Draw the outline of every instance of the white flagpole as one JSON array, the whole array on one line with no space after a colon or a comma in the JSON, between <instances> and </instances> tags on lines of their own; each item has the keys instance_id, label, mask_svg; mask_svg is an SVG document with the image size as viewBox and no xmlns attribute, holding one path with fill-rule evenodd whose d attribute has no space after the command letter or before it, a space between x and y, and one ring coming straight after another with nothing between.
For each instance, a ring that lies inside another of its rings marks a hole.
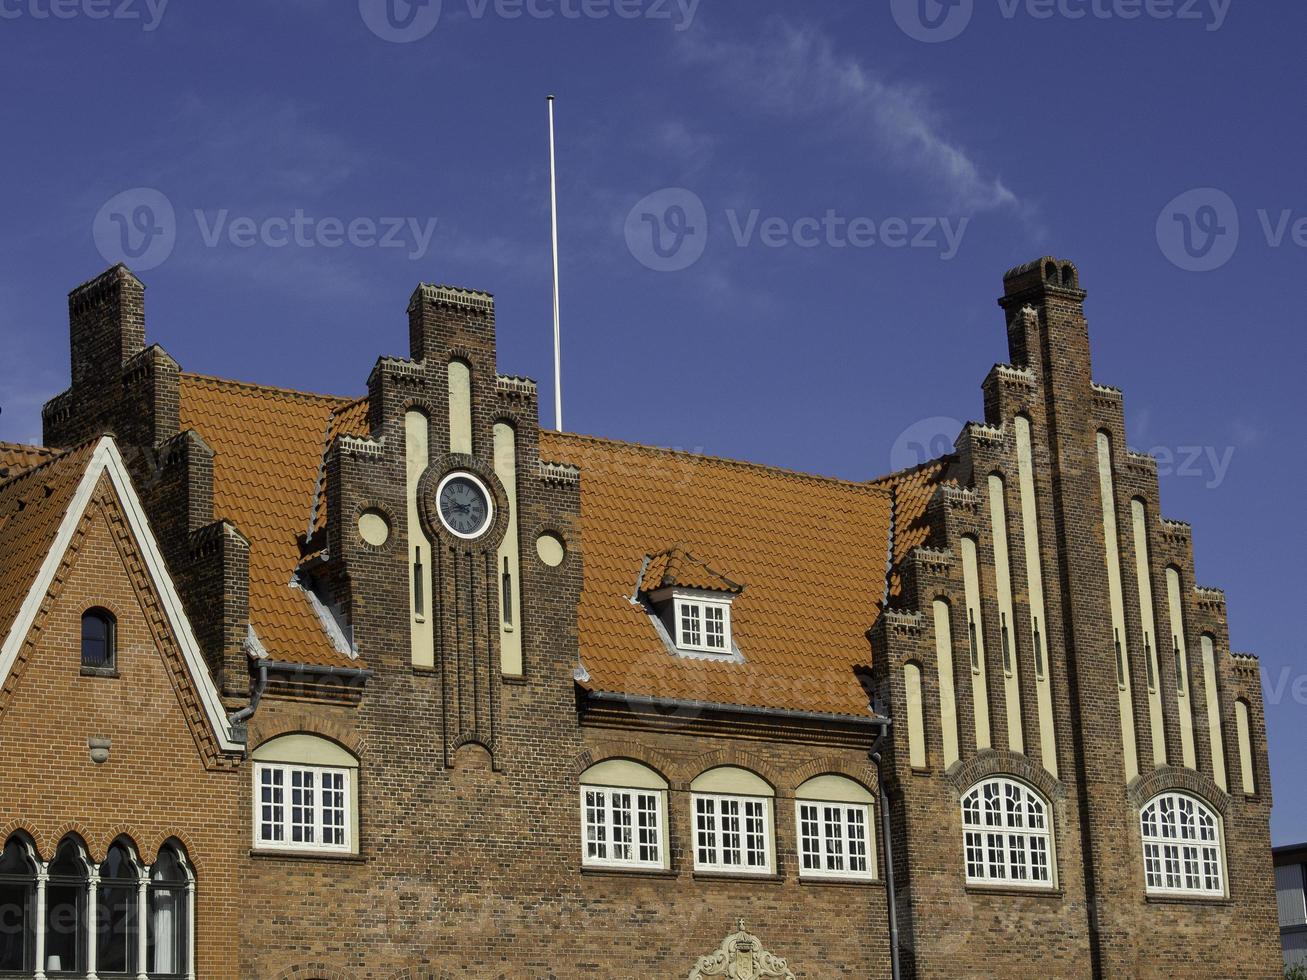
<instances>
[{"instance_id":1,"label":"white flagpole","mask_svg":"<svg viewBox=\"0 0 1307 980\"><path fill-rule=\"evenodd\" d=\"M553 290L554 368L555 394L555 429L563 432L562 388L561 375L561 333L559 291L558 213L557 206L554 119L554 96L547 96L549 115L550 181L552 236Z\"/></svg>"}]
</instances>

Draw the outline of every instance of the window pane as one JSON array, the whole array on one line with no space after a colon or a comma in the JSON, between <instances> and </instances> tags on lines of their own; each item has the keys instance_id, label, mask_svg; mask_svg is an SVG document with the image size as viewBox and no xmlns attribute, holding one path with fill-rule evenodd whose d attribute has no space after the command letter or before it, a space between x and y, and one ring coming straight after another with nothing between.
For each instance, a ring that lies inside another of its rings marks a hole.
<instances>
[{"instance_id":1,"label":"window pane","mask_svg":"<svg viewBox=\"0 0 1307 980\"><path fill-rule=\"evenodd\" d=\"M0 971L20 972L35 970L35 915L34 911L35 891L34 881L0 880Z\"/></svg>"},{"instance_id":2,"label":"window pane","mask_svg":"<svg viewBox=\"0 0 1307 980\"><path fill-rule=\"evenodd\" d=\"M726 646L725 611L719 606L704 606L705 620L706 645L711 648L723 650Z\"/></svg>"},{"instance_id":3,"label":"window pane","mask_svg":"<svg viewBox=\"0 0 1307 980\"><path fill-rule=\"evenodd\" d=\"M681 642L683 646L698 646L702 645L701 615L699 606L685 603L682 607L681 622Z\"/></svg>"},{"instance_id":4,"label":"window pane","mask_svg":"<svg viewBox=\"0 0 1307 980\"><path fill-rule=\"evenodd\" d=\"M138 892L136 886L104 886L99 889L96 923L97 959L97 971L101 974L136 972Z\"/></svg>"},{"instance_id":5,"label":"window pane","mask_svg":"<svg viewBox=\"0 0 1307 980\"><path fill-rule=\"evenodd\" d=\"M285 840L284 789L284 770L264 766L260 773L260 840L267 842L281 842Z\"/></svg>"},{"instance_id":6,"label":"window pane","mask_svg":"<svg viewBox=\"0 0 1307 980\"><path fill-rule=\"evenodd\" d=\"M186 919L187 910L185 889L174 886L151 886L148 898L148 969L151 975L167 976L184 974L187 957L186 943L188 930Z\"/></svg>"},{"instance_id":7,"label":"window pane","mask_svg":"<svg viewBox=\"0 0 1307 980\"><path fill-rule=\"evenodd\" d=\"M107 613L96 610L85 613L82 618L81 651L82 665L89 667L112 667L112 621Z\"/></svg>"},{"instance_id":8,"label":"window pane","mask_svg":"<svg viewBox=\"0 0 1307 980\"><path fill-rule=\"evenodd\" d=\"M291 841L295 843L313 843L315 839L315 809L314 774L311 770L291 770Z\"/></svg>"}]
</instances>

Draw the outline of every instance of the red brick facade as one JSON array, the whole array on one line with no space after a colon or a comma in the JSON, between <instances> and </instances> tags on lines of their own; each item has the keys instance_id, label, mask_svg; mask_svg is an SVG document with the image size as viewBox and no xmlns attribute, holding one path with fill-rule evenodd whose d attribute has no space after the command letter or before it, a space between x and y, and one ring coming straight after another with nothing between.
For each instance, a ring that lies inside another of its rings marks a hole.
<instances>
[{"instance_id":1,"label":"red brick facade","mask_svg":"<svg viewBox=\"0 0 1307 980\"><path fill-rule=\"evenodd\" d=\"M717 539L686 521L679 540L644 540L654 504L621 470L629 455L540 433L534 384L498 375L493 301L483 293L422 286L409 306L411 358L377 361L364 403L251 388L227 393L263 416L268 453L295 453L308 480L295 526L278 529L299 559L269 572L265 529L216 519L213 500L253 495L258 459L185 399L185 376L158 347L145 348L143 286L122 268L72 293L74 385L47 406L47 444L63 449L112 430L121 446L212 680L193 677L117 493L107 480L97 490L0 695L1 826L27 834L43 862L74 831L97 862L122 834L149 864L164 840L180 842L195 872L196 975L203 978L687 977L740 920L797 977L890 976L892 904L903 976L1279 976L1268 828L1270 788L1256 661L1230 653L1221 594L1195 587L1188 527L1161 520L1155 464L1126 452L1121 393L1093 384L1078 272L1068 263L1045 260L1009 273L1004 297L1012 359L985 380L985 423L966 427L955 454L919 471L859 486L813 483L813 492L858 499L868 522L889 514L879 539L845 544L892 560L865 603L865 657L823 652L821 631L796 635L793 649L750 660L750 616L784 616L793 597L742 587L739 668L666 653L640 608L638 560L610 606L588 610L587 560L612 561L614 535L648 555L681 546L727 576L751 563L841 563L840 555L779 552L746 523ZM355 759L358 819L351 848L337 854L256 847L254 754L279 736L313 735ZM639 762L666 784L665 867L635 871L583 867L580 774L609 759ZM1025 786L1046 803L1055 874L1048 883L968 884L960 801L990 776ZM750 772L769 787L774 855L768 875L696 872L693 782L722 766ZM1167 791L1200 801L1219 817L1224 859L1219 896L1160 896L1146 890L1140 811ZM801 874L795 791L820 776L840 776L870 795L873 880L817 880ZM430 449L417 512L432 550L423 561L436 651L433 666L415 666L405 415L424 412ZM458 539L433 514L433 482L449 471L473 473L489 488L496 517L481 538ZM1166 568L1182 580L1186 677L1148 629L1138 603L1132 507L1145 504L1155 634L1170 634ZM118 676L85 676L77 659L81 613L95 605L118 618ZM597 676L586 671L587 644L616 615L630 615L649 640L625 677L610 652ZM1122 589L1106 573L1098 432L1110 437ZM884 711L804 710L830 698L804 690L804 663ZM1024 520L1037 519L1045 618L1033 642L1025 547ZM756 468L726 481L745 515L753 492L782 494L796 475ZM501 671L502 601L520 601L521 675ZM449 363L469 366L468 446L456 446ZM953 707L942 685L933 604L951 609ZM1029 516L1020 489L1016 419L1030 425L1035 515ZM202 704L205 683L222 691L227 729L244 747L225 751ZM652 459L690 491L712 485L694 457ZM1209 636L1223 759L1213 759L1202 636ZM1119 699L1129 689L1139 776L1126 779ZM278 412L295 411L319 442L278 446ZM505 487L495 455L496 425L512 428L516 486ZM1006 550L994 532L990 475L1006 481ZM520 563L506 588L497 548L515 526ZM1190 700L1195 766L1185 760L1177 688ZM384 515L389 538L369 545L358 530L363 513ZM976 542L978 606L969 599L962 540ZM1115 606L1126 627L1128 686L1117 675ZM983 654L980 672L968 669L969 619L976 612ZM537 539L546 532L566 545L557 564L537 558ZM1247 711L1252 792L1244 792L1240 712ZM110 738L108 762L91 762L87 738ZM0 476L0 548L9 507ZM1151 744L1154 729L1164 732L1166 764ZM986 705L975 706L980 674L987 676ZM942 719L957 716L955 753ZM999 588L1005 549L1012 588Z\"/></svg>"}]
</instances>

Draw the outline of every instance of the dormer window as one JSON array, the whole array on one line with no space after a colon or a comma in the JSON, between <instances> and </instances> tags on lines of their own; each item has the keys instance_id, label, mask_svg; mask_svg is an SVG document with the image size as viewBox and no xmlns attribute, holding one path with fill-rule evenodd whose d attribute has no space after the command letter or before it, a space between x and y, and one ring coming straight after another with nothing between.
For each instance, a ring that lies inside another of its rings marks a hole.
<instances>
[{"instance_id":1,"label":"dormer window","mask_svg":"<svg viewBox=\"0 0 1307 980\"><path fill-rule=\"evenodd\" d=\"M673 653L730 657L737 654L732 636L732 604L744 588L678 546L646 558L637 598L648 610Z\"/></svg>"},{"instance_id":2,"label":"dormer window","mask_svg":"<svg viewBox=\"0 0 1307 980\"><path fill-rule=\"evenodd\" d=\"M677 627L676 642L678 648L686 651L725 654L731 653L730 600L709 599L693 593L676 593L673 600Z\"/></svg>"}]
</instances>

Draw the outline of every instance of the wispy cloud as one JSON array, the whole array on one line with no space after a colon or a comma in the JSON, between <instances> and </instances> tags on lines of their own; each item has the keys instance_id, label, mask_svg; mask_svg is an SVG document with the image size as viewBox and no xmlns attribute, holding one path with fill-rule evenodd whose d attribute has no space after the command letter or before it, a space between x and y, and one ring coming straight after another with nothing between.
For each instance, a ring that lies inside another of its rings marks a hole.
<instances>
[{"instance_id":1,"label":"wispy cloud","mask_svg":"<svg viewBox=\"0 0 1307 980\"><path fill-rule=\"evenodd\" d=\"M1007 208L1022 210L1022 203L997 175L988 174L956 138L946 133L946 119L920 85L888 80L858 59L839 53L831 39L817 28L774 18L767 20L760 35L753 40L721 39L702 28L681 35L680 54L697 69L704 69L758 109L785 120L822 123L842 136L873 144L902 169L920 174L945 190L951 206L973 211Z\"/></svg>"}]
</instances>

